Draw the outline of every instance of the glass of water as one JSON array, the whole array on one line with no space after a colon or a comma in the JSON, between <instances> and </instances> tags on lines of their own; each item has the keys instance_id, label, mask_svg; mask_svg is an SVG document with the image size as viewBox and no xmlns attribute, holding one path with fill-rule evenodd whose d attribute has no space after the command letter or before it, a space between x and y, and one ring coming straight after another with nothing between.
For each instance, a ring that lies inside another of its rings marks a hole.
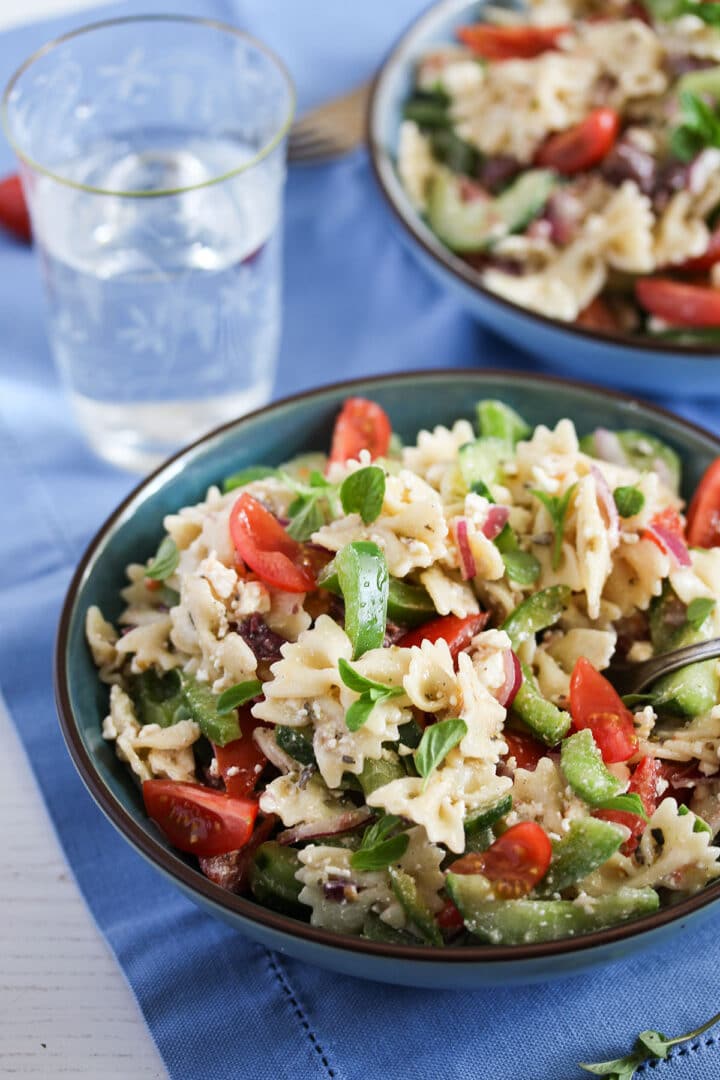
<instances>
[{"instance_id":1,"label":"glass of water","mask_svg":"<svg viewBox=\"0 0 720 1080\"><path fill-rule=\"evenodd\" d=\"M285 176L285 139L294 111L294 88L282 63L260 43L232 27L203 18L150 16L116 19L83 28L43 47L13 77L3 97L3 124L18 157L43 272L49 308L49 339L77 417L95 451L112 463L135 470L148 470L173 450L219 424L267 402L272 389L280 336L282 199Z\"/></svg>"}]
</instances>

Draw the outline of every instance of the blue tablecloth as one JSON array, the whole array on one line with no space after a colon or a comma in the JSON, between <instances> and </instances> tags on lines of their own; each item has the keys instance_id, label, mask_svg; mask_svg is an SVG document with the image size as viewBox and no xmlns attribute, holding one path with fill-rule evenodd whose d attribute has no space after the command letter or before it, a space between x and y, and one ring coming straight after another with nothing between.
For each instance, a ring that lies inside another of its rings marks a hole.
<instances>
[{"instance_id":1,"label":"blue tablecloth","mask_svg":"<svg viewBox=\"0 0 720 1080\"><path fill-rule=\"evenodd\" d=\"M66 755L56 723L51 687L51 651L61 601L73 567L92 533L135 481L95 460L83 443L63 402L45 339L39 269L32 253L0 237L0 468L2 483L0 546L0 682L73 870L95 918L132 986L171 1075L179 1080L313 1078L320 1080L509 1080L569 1080L580 1075L574 1063L623 1053L639 1030L650 1025L673 1034L689 1029L717 1010L720 1002L716 919L701 930L679 927L674 945L594 974L555 984L463 994L390 988L336 976L278 956L247 941L196 909L138 857L103 819L86 794ZM363 152L333 166L291 171L287 202L285 329L276 392L279 396L343 376L442 365L531 367L534 363L481 329L424 275L391 234ZM255 31L285 56L299 84L301 105L313 102L361 81L417 7L417 0L367 0L358 6L321 0L178 3L185 12L211 12ZM720 1076L720 1053L712 1033L656 1068L657 1077L708 1080ZM59 31L87 20L78 18L15 30L0 37L0 84L32 49ZM685 401L682 412L710 426L720 426L709 406ZM0 174L13 168L10 150L1 145ZM140 10L127 3L102 13ZM154 2L152 10L171 10L170 4Z\"/></svg>"}]
</instances>

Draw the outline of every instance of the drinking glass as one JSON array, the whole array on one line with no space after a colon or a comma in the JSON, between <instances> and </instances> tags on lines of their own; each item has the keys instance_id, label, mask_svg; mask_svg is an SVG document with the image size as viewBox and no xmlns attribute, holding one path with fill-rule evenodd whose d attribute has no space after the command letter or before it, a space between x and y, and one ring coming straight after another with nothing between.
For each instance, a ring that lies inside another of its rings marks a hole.
<instances>
[{"instance_id":1,"label":"drinking glass","mask_svg":"<svg viewBox=\"0 0 720 1080\"><path fill-rule=\"evenodd\" d=\"M219 424L266 402L272 390L281 326L281 239L286 136L294 110L294 89L284 66L266 47L238 29L204 18L149 16L114 19L88 26L52 42L30 57L10 80L3 101L3 124L17 155L43 273L48 304L50 343L76 415L92 446L104 458L123 467L145 471L179 446Z\"/></svg>"}]
</instances>

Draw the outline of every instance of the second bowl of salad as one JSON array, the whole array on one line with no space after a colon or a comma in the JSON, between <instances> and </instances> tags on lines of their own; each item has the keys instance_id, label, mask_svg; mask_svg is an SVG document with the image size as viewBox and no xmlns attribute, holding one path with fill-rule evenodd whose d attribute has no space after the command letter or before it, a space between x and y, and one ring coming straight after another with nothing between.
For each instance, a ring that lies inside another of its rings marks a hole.
<instances>
[{"instance_id":1,"label":"second bowl of salad","mask_svg":"<svg viewBox=\"0 0 720 1080\"><path fill-rule=\"evenodd\" d=\"M714 359L720 355L720 228L720 26L712 5L685 0L604 5L566 0L539 0L520 9L446 0L426 12L394 48L376 80L370 112L370 141L378 179L414 250L433 272L455 288L487 323L519 344L581 374L628 385L687 392L720 388Z\"/></svg>"}]
</instances>

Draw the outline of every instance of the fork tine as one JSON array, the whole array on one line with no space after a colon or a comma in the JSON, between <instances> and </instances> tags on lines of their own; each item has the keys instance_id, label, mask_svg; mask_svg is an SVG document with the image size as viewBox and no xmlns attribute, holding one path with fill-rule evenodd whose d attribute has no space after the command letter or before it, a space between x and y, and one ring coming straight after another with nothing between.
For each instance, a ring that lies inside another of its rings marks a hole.
<instances>
[{"instance_id":1,"label":"fork tine","mask_svg":"<svg viewBox=\"0 0 720 1080\"><path fill-rule=\"evenodd\" d=\"M319 141L299 148L288 146L288 161L293 164L318 162L335 159L344 155L351 148L339 147L336 142Z\"/></svg>"},{"instance_id":2,"label":"fork tine","mask_svg":"<svg viewBox=\"0 0 720 1080\"><path fill-rule=\"evenodd\" d=\"M342 155L353 149L362 142L364 131L364 117L370 84L364 84L347 94L308 112L292 125L288 141L288 157L292 162L318 160Z\"/></svg>"}]
</instances>

